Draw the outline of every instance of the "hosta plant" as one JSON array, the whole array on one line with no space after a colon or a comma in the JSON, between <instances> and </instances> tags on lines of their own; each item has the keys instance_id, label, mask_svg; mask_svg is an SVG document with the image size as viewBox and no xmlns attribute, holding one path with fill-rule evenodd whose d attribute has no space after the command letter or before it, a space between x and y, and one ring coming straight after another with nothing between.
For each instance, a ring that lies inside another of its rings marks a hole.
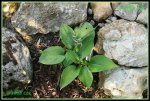
<instances>
[{"instance_id":1,"label":"hosta plant","mask_svg":"<svg viewBox=\"0 0 150 101\"><path fill-rule=\"evenodd\" d=\"M65 24L62 24L60 27L60 36L62 43L66 46L63 48L59 46L53 46L46 49L42 51L39 60L40 63L50 65L58 64L62 63L64 67L64 69L61 75L60 82L60 89L64 88L65 87L69 84L76 78L78 77L81 82L87 87L90 87L93 81L93 77L92 73L99 72L115 68L117 66L114 62L103 55L98 55L94 56L89 60L85 58L90 54L92 49L94 46L95 29L93 27L90 23L86 22L81 24L80 25L80 26L75 28L74 31L72 28Z\"/></svg>"}]
</instances>

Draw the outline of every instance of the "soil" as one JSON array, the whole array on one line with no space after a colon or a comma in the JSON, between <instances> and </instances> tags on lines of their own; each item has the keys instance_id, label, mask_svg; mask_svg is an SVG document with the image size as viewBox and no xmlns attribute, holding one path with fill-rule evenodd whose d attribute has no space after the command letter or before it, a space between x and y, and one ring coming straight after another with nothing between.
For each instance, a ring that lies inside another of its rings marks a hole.
<instances>
[{"instance_id":1,"label":"soil","mask_svg":"<svg viewBox=\"0 0 150 101\"><path fill-rule=\"evenodd\" d=\"M98 89L98 83L99 79L98 77L98 73L93 74L94 78L93 83L91 87L87 89L77 78L70 84L66 87L60 91L59 84L60 76L62 72L63 68L63 66L61 65L44 65L39 63L38 61L40 54L40 50L42 50L48 47L53 46L62 46L63 48L63 44L62 44L58 35L60 34L56 33L51 33L44 35L43 35L39 33L31 37L35 40L30 43L26 43L29 48L32 59L33 69L34 73L33 74L33 80L28 86L25 91L32 92L32 95L26 97L41 98L110 98L110 96L104 94L104 90L100 89ZM42 41L39 41L40 40Z\"/></svg>"}]
</instances>

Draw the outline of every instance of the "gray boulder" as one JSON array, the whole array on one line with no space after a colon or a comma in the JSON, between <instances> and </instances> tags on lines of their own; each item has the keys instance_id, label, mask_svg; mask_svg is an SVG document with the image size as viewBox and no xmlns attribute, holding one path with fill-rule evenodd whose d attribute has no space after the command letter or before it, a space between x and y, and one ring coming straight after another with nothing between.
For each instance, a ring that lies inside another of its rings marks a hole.
<instances>
[{"instance_id":1,"label":"gray boulder","mask_svg":"<svg viewBox=\"0 0 150 101\"><path fill-rule=\"evenodd\" d=\"M129 20L135 20L137 16L138 12L138 4L132 4L126 3L122 3L118 6L116 7L118 8L116 8L114 13L118 16L124 19Z\"/></svg>"},{"instance_id":2,"label":"gray boulder","mask_svg":"<svg viewBox=\"0 0 150 101\"><path fill-rule=\"evenodd\" d=\"M105 76L104 86L103 86L105 90L106 91L104 92L111 93L112 97L115 98L143 98L142 94L145 89L147 89L148 83L147 85L148 71L147 67L143 68L138 68L136 69L124 67L119 67L119 68L106 72L105 71L106 78Z\"/></svg>"},{"instance_id":3,"label":"gray boulder","mask_svg":"<svg viewBox=\"0 0 150 101\"><path fill-rule=\"evenodd\" d=\"M148 15L147 16L148 11L147 13L148 9L147 10L148 6L148 3L146 2L129 2L131 3L127 2L123 2L123 3L117 5L114 10L114 14L124 19L132 21L135 20L138 22L145 24L147 23L147 17Z\"/></svg>"},{"instance_id":4,"label":"gray boulder","mask_svg":"<svg viewBox=\"0 0 150 101\"><path fill-rule=\"evenodd\" d=\"M140 67L147 66L148 64L148 36L147 29L141 24L135 22L131 22L124 20L120 19L122 20L117 20L111 23L106 25L99 30L98 34L98 38L97 42L95 46L96 46L95 48L100 52L101 49L103 49L105 53L106 56L117 61L118 63L118 64L126 66Z\"/></svg>"},{"instance_id":5,"label":"gray boulder","mask_svg":"<svg viewBox=\"0 0 150 101\"><path fill-rule=\"evenodd\" d=\"M21 3L19 8L12 17L11 21L13 26L17 29L18 32L24 32L30 35L38 33L41 33L46 34L50 32L55 32L59 31L59 26L60 28L61 23L65 23L69 25L77 24L86 20L87 16L87 9L88 3L86 2L82 3L81 1L80 3L74 2L53 2L43 2L39 3Z\"/></svg>"},{"instance_id":6,"label":"gray boulder","mask_svg":"<svg viewBox=\"0 0 150 101\"><path fill-rule=\"evenodd\" d=\"M3 59L3 64L2 68L3 72L3 86L4 90L12 90L14 89L23 90L23 87L27 84L32 80L32 69L30 55L29 51L26 45L22 42L21 37L16 34L18 33L13 32L10 30L6 28L3 28L2 31L3 31L2 35L3 45L2 49Z\"/></svg>"},{"instance_id":7,"label":"gray boulder","mask_svg":"<svg viewBox=\"0 0 150 101\"><path fill-rule=\"evenodd\" d=\"M140 14L138 16L136 20L138 22L142 23L143 24L147 24L148 22L148 9L143 9L145 10L142 10Z\"/></svg>"}]
</instances>

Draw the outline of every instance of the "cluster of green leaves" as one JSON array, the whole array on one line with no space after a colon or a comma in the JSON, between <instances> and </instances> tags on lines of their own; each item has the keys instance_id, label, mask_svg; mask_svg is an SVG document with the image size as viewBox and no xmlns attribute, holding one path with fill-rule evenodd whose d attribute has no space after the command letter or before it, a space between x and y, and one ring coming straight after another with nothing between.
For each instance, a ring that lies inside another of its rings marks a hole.
<instances>
[{"instance_id":1,"label":"cluster of green leaves","mask_svg":"<svg viewBox=\"0 0 150 101\"><path fill-rule=\"evenodd\" d=\"M94 43L95 31L93 27L90 23L86 22L81 24L80 25L80 26L75 28L74 31L72 28L65 24L62 24L60 28L60 37L63 44L64 44L66 48L65 51L62 47L58 46L53 46L48 48L43 51L40 57L39 62L43 64L47 64L49 65L63 63L64 67L64 69L61 75L60 82L60 89L64 88L65 87L69 84L77 77L78 77L81 82L87 87L90 87L93 81L93 77L92 73L96 72L100 72L106 70L112 69L118 66L113 62L113 61L102 55L97 55L93 57L92 57L90 61L86 60L86 56L88 56L91 52L92 48L94 47Z\"/></svg>"}]
</instances>

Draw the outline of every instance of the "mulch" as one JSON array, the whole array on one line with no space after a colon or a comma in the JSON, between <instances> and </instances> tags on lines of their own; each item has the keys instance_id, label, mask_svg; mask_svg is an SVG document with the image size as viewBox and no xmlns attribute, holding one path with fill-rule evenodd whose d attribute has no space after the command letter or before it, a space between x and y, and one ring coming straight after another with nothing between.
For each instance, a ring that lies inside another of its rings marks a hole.
<instances>
[{"instance_id":1,"label":"mulch","mask_svg":"<svg viewBox=\"0 0 150 101\"><path fill-rule=\"evenodd\" d=\"M44 35L39 33L33 36L30 37L32 37L34 41L27 43L27 45L29 48L32 59L33 69L33 79L31 83L28 86L25 91L33 92L32 93L32 95L26 97L39 98L109 98L111 97L105 94L103 89L99 89L98 86L99 77L98 79L98 73L94 73L93 76L94 78L93 83L91 87L87 89L77 78L70 84L64 88L60 91L59 84L60 76L62 72L63 68L63 66L61 65L44 65L39 63L38 61L40 54L40 50L42 50L48 47L58 45L63 47L63 44L62 44L58 35L60 34L56 33L51 33Z\"/></svg>"}]
</instances>

